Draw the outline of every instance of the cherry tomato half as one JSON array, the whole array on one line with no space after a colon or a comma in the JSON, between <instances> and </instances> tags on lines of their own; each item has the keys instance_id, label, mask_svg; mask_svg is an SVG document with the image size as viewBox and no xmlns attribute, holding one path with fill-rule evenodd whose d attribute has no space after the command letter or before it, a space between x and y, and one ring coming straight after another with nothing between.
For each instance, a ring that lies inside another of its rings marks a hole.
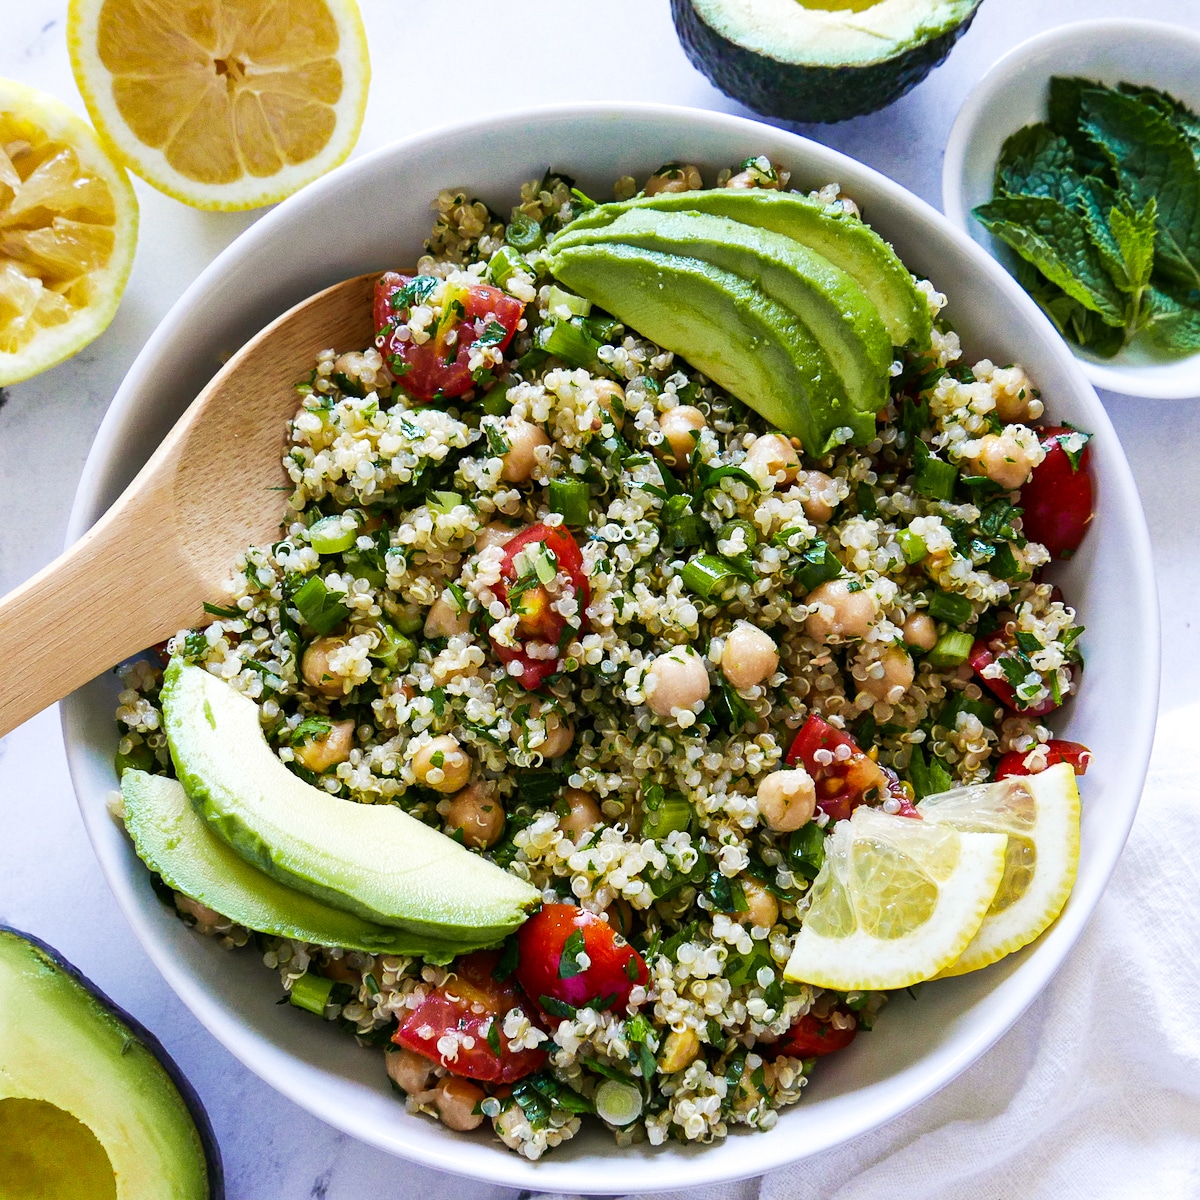
<instances>
[{"instance_id":1,"label":"cherry tomato half","mask_svg":"<svg viewBox=\"0 0 1200 1200\"><path fill-rule=\"evenodd\" d=\"M548 1056L543 1049L511 1050L502 1028L506 1012L519 1007L537 1024L536 1011L511 980L498 981L493 974L501 958L499 951L479 951L456 959L452 965L453 975L402 1020L392 1039L397 1044L445 1066L451 1073L487 1082L511 1083L539 1070ZM444 1056L437 1043L448 1034L460 1035L456 1055Z\"/></svg>"},{"instance_id":2,"label":"cherry tomato half","mask_svg":"<svg viewBox=\"0 0 1200 1200\"><path fill-rule=\"evenodd\" d=\"M1049 767L1064 762L1071 765L1076 775L1085 774L1091 762L1092 752L1084 745L1070 741L1050 739L1046 744L1045 766ZM1012 776L1024 776L1034 773L1024 765L1028 752L1010 751L1000 758L995 771L995 779L999 780Z\"/></svg>"},{"instance_id":3,"label":"cherry tomato half","mask_svg":"<svg viewBox=\"0 0 1200 1200\"><path fill-rule=\"evenodd\" d=\"M421 344L398 338L397 326L407 320L412 307L421 301L421 280L429 277L412 277L388 271L375 284L374 319L377 334L385 339L380 351L393 377L412 398L421 402L461 396L486 380L489 373L485 368L472 373L470 362L472 345L481 340L501 351L508 347L524 311L524 304L500 290L485 284L447 286L441 316L429 339Z\"/></svg>"},{"instance_id":4,"label":"cherry tomato half","mask_svg":"<svg viewBox=\"0 0 1200 1200\"><path fill-rule=\"evenodd\" d=\"M988 641L977 639L973 644L968 661L980 680L1009 710L1026 715L1039 716L1047 714L1060 706L1050 697L1032 706L1020 707L1014 687L1004 678L992 678L984 675L983 671L1012 648L1012 643L1006 643L1002 636Z\"/></svg>"},{"instance_id":5,"label":"cherry tomato half","mask_svg":"<svg viewBox=\"0 0 1200 1200\"><path fill-rule=\"evenodd\" d=\"M547 904L518 930L518 962L515 974L526 994L552 1018L566 1015L566 1010L557 1011L557 1006L592 1007L620 1012L626 1007L632 987L646 984L650 975L643 957L600 917L572 904Z\"/></svg>"},{"instance_id":6,"label":"cherry tomato half","mask_svg":"<svg viewBox=\"0 0 1200 1200\"><path fill-rule=\"evenodd\" d=\"M799 1058L818 1057L832 1053L845 1047L854 1039L858 1031L857 1023L852 1024L847 1028L837 1028L828 1020L819 1019L811 1014L806 1014L774 1045L777 1055Z\"/></svg>"},{"instance_id":7,"label":"cherry tomato half","mask_svg":"<svg viewBox=\"0 0 1200 1200\"><path fill-rule=\"evenodd\" d=\"M582 631L586 624L584 613L590 601L590 588L584 571L582 554L573 536L565 527L537 524L527 528L509 540L505 547L501 567L501 579L494 588L501 602L509 605L510 588L515 595L510 611L519 613L517 632L522 641L520 648L492 642L498 657L504 662L519 661L522 666L520 681L526 689L534 690L559 669L560 655L546 657L529 652L532 645L560 647L570 632ZM578 606L579 624L569 630L566 618L552 608L553 597L545 586L536 581L517 593L514 587L520 577L516 561L518 554L524 547L539 543L553 555L559 573L566 576Z\"/></svg>"},{"instance_id":8,"label":"cherry tomato half","mask_svg":"<svg viewBox=\"0 0 1200 1200\"><path fill-rule=\"evenodd\" d=\"M1028 539L1044 544L1054 559L1069 559L1081 543L1094 516L1094 493L1090 459L1090 445L1085 445L1074 463L1062 444L1063 439L1079 432L1065 427L1046 427L1038 430L1040 443L1047 452L1044 460L1034 470L1030 479L1020 490L1024 534Z\"/></svg>"},{"instance_id":9,"label":"cherry tomato half","mask_svg":"<svg viewBox=\"0 0 1200 1200\"><path fill-rule=\"evenodd\" d=\"M814 714L799 731L786 755L786 762L790 767L800 763L816 783L817 806L834 821L848 819L855 808L862 803L880 804L888 793L901 802L900 815L918 816L894 773L888 772L862 751L850 735L835 728Z\"/></svg>"}]
</instances>

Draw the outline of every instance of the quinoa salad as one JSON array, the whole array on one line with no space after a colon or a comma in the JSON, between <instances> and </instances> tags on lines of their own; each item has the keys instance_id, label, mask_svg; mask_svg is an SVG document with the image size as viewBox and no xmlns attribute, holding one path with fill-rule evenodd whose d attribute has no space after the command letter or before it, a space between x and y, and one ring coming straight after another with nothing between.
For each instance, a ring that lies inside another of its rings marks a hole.
<instances>
[{"instance_id":1,"label":"quinoa salad","mask_svg":"<svg viewBox=\"0 0 1200 1200\"><path fill-rule=\"evenodd\" d=\"M329 347L301 381L284 464L292 486L280 541L246 550L209 625L180 632L163 650L120 667L118 768L173 774L159 695L168 656L202 667L257 703L266 742L294 774L347 804L394 805L535 887L544 906L501 944L460 957L380 955L259 934L157 881L184 920L231 950L259 956L286 995L377 1054L403 1105L458 1130L490 1129L513 1151L535 1160L588 1126L607 1128L618 1144L713 1141L742 1126L765 1131L801 1096L820 1059L867 1031L886 1039L885 991L828 991L783 977L833 825L861 805L907 814L923 796L1044 766L1066 753L1046 723L1081 683L1080 619L1042 568L1072 553L1081 531L1060 532L1032 488L1044 463L1086 469L1087 433L1047 423L1044 399L1020 365L966 360L934 280L916 283L933 321L929 345L895 351L888 397L869 440L842 435L819 458L673 354L556 283L546 262L556 234L594 204L561 172L527 183L507 220L461 191L438 195L432 232L414 274L385 273L376 290L375 345ZM619 179L616 199L703 188L697 167L670 163L645 180ZM760 156L720 172L715 188L787 190L788 172ZM855 201L832 182L810 199L857 220Z\"/></svg>"}]
</instances>

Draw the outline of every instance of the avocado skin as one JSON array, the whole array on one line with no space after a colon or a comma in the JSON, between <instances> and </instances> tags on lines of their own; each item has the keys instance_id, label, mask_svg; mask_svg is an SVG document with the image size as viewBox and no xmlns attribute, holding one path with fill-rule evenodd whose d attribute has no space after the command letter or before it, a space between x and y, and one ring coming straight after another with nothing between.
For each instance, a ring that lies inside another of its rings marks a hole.
<instances>
[{"instance_id":1,"label":"avocado skin","mask_svg":"<svg viewBox=\"0 0 1200 1200\"><path fill-rule=\"evenodd\" d=\"M410 934L397 928L378 925L331 906L274 879L249 864L212 833L193 808L182 785L175 780L128 769L122 775L121 788L125 806L125 824L141 860L171 888L200 902L236 923L260 933L373 954L418 955L433 963L447 963L471 947Z\"/></svg>"},{"instance_id":2,"label":"avocado skin","mask_svg":"<svg viewBox=\"0 0 1200 1200\"><path fill-rule=\"evenodd\" d=\"M786 433L800 437L809 452L818 458L838 443L831 436L837 428L850 427L854 442L865 442L875 434L875 415L853 412L827 355L793 314L767 297L755 284L703 261L617 243L569 245L551 253L550 270L556 278L638 331L641 335L679 355Z\"/></svg>"},{"instance_id":3,"label":"avocado skin","mask_svg":"<svg viewBox=\"0 0 1200 1200\"><path fill-rule=\"evenodd\" d=\"M870 64L833 66L790 63L756 53L722 36L700 17L689 0L671 0L671 10L679 40L690 62L724 94L763 115L797 122L834 123L871 113L889 105L911 90L948 56L958 39L968 30L978 10L978 4L960 23L917 45L906 48L891 57Z\"/></svg>"},{"instance_id":4,"label":"avocado skin","mask_svg":"<svg viewBox=\"0 0 1200 1200\"><path fill-rule=\"evenodd\" d=\"M0 958L22 956L37 973L49 972L58 977L66 994L79 1000L84 1018L109 1036L119 1035L118 1058L132 1068L151 1061L177 1093L194 1135L196 1158L191 1162L173 1162L182 1171L197 1168L195 1180L182 1179L185 1190L178 1193L208 1200L225 1200L224 1172L219 1146L206 1111L197 1093L158 1038L112 1000L51 946L36 937L5 925L0 925ZM129 1194L129 1200L159 1200L165 1193L157 1191L144 1197ZM97 1097L97 1103L109 1106L117 1101L112 1094ZM135 1053L135 1047L141 1047L146 1056ZM111 1159L114 1148L104 1146ZM79 1119L87 1122L82 1114L72 1113Z\"/></svg>"},{"instance_id":5,"label":"avocado skin","mask_svg":"<svg viewBox=\"0 0 1200 1200\"><path fill-rule=\"evenodd\" d=\"M561 235L553 245L557 252L572 244L622 243L698 259L753 282L771 299L793 312L822 346L840 376L854 410L875 415L888 401L892 344L876 308L850 276L821 255L789 237L713 214L630 209L608 225Z\"/></svg>"}]
</instances>

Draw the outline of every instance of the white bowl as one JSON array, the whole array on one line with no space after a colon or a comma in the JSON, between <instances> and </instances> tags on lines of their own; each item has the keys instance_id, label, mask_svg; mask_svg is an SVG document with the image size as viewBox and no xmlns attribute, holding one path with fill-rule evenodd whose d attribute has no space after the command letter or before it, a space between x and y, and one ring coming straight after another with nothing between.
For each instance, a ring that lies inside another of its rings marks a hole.
<instances>
[{"instance_id":1,"label":"white bowl","mask_svg":"<svg viewBox=\"0 0 1200 1200\"><path fill-rule=\"evenodd\" d=\"M1082 860L1075 892L1057 924L1037 945L983 972L923 988L916 1003L901 993L885 1010L876 1032L820 1066L807 1098L767 1133L738 1135L711 1146L618 1149L600 1130L581 1136L534 1165L512 1154L482 1132L468 1138L406 1113L386 1085L380 1057L294 1009L276 1007L277 986L253 953L229 954L190 932L155 898L147 873L104 806L113 786L115 680L98 678L63 702L63 717L69 761L84 818L106 876L147 952L187 1005L225 1046L276 1088L329 1123L383 1149L435 1167L500 1184L542 1191L617 1193L680 1190L763 1172L819 1152L882 1124L927 1097L971 1064L1005 1032L1048 981L1080 934L1111 873L1134 815L1150 750L1157 697L1158 613L1146 527L1128 466L1103 408L1059 338L1026 295L999 266L929 206L873 170L801 137L733 116L647 105L594 104L525 111L418 136L365 157L303 190L253 226L214 262L180 300L141 352L107 414L84 472L69 528L80 536L119 493L187 402L231 351L269 319L318 288L361 272L413 262L430 224L429 200L440 188L462 186L505 212L522 182L551 166L573 172L586 192L603 195L622 173L645 174L666 160L695 160L711 179L720 167L762 152L788 165L800 186L840 180L915 271L930 274L945 293L970 355L1024 363L1043 390L1050 415L1093 431L1099 507L1092 533L1060 577L1086 620L1087 686L1060 721L1061 730L1098 752L1086 781Z\"/></svg>"},{"instance_id":2,"label":"white bowl","mask_svg":"<svg viewBox=\"0 0 1200 1200\"><path fill-rule=\"evenodd\" d=\"M956 118L949 137L943 164L943 209L948 218L1004 264L1013 264L1016 255L972 216L972 209L992 199L994 169L1005 139L1025 125L1046 119L1049 78L1078 75L1112 86L1125 81L1153 86L1168 92L1194 109L1200 110L1200 32L1159 22L1108 18L1057 27L1024 42L1000 59L973 89ZM1170 361L1152 358L1145 350L1128 349L1107 360L1069 344L1093 385L1127 395L1159 399L1179 399L1200 396L1200 353Z\"/></svg>"}]
</instances>

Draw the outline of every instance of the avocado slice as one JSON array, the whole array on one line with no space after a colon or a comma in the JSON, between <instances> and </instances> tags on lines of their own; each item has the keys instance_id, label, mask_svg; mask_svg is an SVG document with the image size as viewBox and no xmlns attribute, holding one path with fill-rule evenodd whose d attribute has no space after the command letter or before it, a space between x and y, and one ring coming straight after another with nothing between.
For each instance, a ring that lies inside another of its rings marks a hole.
<instances>
[{"instance_id":1,"label":"avocado slice","mask_svg":"<svg viewBox=\"0 0 1200 1200\"><path fill-rule=\"evenodd\" d=\"M604 226L629 210L691 211L716 215L793 238L818 253L852 277L875 306L895 346L911 344L919 350L929 347L932 321L930 311L910 272L885 240L857 216L837 210L797 193L770 190L720 188L679 193L665 193L594 207L569 224L563 233Z\"/></svg>"},{"instance_id":2,"label":"avocado slice","mask_svg":"<svg viewBox=\"0 0 1200 1200\"><path fill-rule=\"evenodd\" d=\"M161 701L166 735L179 780L210 829L252 865L281 882L372 922L401 928L414 935L462 945L464 950L493 944L517 928L540 903L541 896L531 885L390 804L359 804L333 796L300 780L274 754L262 733L257 705L205 669L173 659L165 672Z\"/></svg>"},{"instance_id":3,"label":"avocado slice","mask_svg":"<svg viewBox=\"0 0 1200 1200\"><path fill-rule=\"evenodd\" d=\"M875 432L874 414L857 413L850 406L839 378L823 349L798 319L751 282L698 259L618 243L568 245L551 251L550 268L556 279L609 312L647 338L676 353L785 432L799 436L810 453L818 457L845 440L845 429L853 440L866 442Z\"/></svg>"},{"instance_id":4,"label":"avocado slice","mask_svg":"<svg viewBox=\"0 0 1200 1200\"><path fill-rule=\"evenodd\" d=\"M572 245L618 242L671 254L695 258L754 282L768 297L793 312L811 332L839 374L853 409L876 415L888 402L892 343L876 308L849 275L795 239L724 217L701 213L630 209L605 226L568 232L554 240L556 253Z\"/></svg>"},{"instance_id":5,"label":"avocado slice","mask_svg":"<svg viewBox=\"0 0 1200 1200\"><path fill-rule=\"evenodd\" d=\"M689 59L718 89L763 114L795 121L834 122L876 111L905 94L943 60L969 26L982 0L672 0L671 8L679 39Z\"/></svg>"},{"instance_id":6,"label":"avocado slice","mask_svg":"<svg viewBox=\"0 0 1200 1200\"><path fill-rule=\"evenodd\" d=\"M121 779L125 824L141 860L173 889L204 904L233 921L259 933L374 954L418 955L434 962L446 963L467 950L463 945L414 935L400 929L375 924L288 886L253 867L214 834L192 806L182 785L173 779L128 768Z\"/></svg>"},{"instance_id":7,"label":"avocado slice","mask_svg":"<svg viewBox=\"0 0 1200 1200\"><path fill-rule=\"evenodd\" d=\"M27 935L0 925L0 1196L21 1200L224 1200L223 1174L219 1151L201 1102L157 1039L110 1001L50 947Z\"/></svg>"}]
</instances>

